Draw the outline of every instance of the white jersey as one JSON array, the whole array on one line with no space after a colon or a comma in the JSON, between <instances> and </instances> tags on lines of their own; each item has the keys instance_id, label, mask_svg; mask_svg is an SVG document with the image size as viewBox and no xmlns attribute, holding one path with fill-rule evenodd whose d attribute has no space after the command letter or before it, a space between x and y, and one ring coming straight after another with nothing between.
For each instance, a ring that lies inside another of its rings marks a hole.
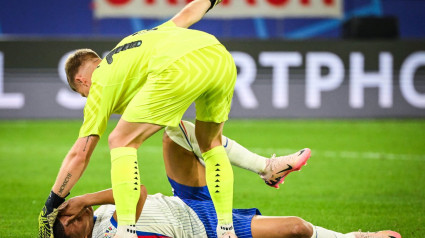
<instances>
[{"instance_id":1,"label":"white jersey","mask_svg":"<svg viewBox=\"0 0 425 238\"><path fill-rule=\"evenodd\" d=\"M142 211L141 215L136 224L136 228L138 237L167 237L180 238L203 237L207 237L207 236L204 226L194 211L179 198L166 196L158 193L154 195L148 195ZM116 222L113 218L113 214L115 211L115 205L102 205L95 212L95 222L92 235L93 238L105 238L112 237L116 232Z\"/></svg>"}]
</instances>

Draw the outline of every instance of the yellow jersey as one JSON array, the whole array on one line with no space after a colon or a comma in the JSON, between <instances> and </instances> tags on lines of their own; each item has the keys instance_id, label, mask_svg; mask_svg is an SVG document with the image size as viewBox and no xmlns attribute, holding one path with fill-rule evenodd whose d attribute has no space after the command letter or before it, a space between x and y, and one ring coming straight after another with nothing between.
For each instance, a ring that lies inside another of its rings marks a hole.
<instances>
[{"instance_id":1,"label":"yellow jersey","mask_svg":"<svg viewBox=\"0 0 425 238\"><path fill-rule=\"evenodd\" d=\"M145 83L148 75L152 73L159 73L172 63L186 54L195 50L220 43L213 35L200 31L177 27L171 20L153 29L137 32L125 38L104 58L92 74L90 90L84 110L84 121L79 133L79 137L85 137L91 135L97 135L101 136L105 130L106 126L111 114L122 114L129 103Z\"/></svg>"}]
</instances>

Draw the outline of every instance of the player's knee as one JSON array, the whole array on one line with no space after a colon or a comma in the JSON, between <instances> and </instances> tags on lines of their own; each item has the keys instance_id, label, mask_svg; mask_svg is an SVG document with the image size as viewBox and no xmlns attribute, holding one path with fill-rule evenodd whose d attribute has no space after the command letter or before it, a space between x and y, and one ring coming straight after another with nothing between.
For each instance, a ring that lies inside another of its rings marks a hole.
<instances>
[{"instance_id":1,"label":"player's knee","mask_svg":"<svg viewBox=\"0 0 425 238\"><path fill-rule=\"evenodd\" d=\"M114 143L115 143L116 137L114 132L111 132L108 137L108 144L111 148Z\"/></svg>"},{"instance_id":2,"label":"player's knee","mask_svg":"<svg viewBox=\"0 0 425 238\"><path fill-rule=\"evenodd\" d=\"M292 226L290 233L291 233L291 237L308 238L310 238L311 237L313 232L312 229L311 225L309 223L298 217L293 217L292 220Z\"/></svg>"},{"instance_id":3,"label":"player's knee","mask_svg":"<svg viewBox=\"0 0 425 238\"><path fill-rule=\"evenodd\" d=\"M108 137L108 144L110 148L110 149L120 147L133 147L138 148L142 143L142 141L138 141L135 139L116 130L113 130Z\"/></svg>"},{"instance_id":4,"label":"player's knee","mask_svg":"<svg viewBox=\"0 0 425 238\"><path fill-rule=\"evenodd\" d=\"M123 146L119 144L120 140L120 136L115 130L113 131L112 131L108 137L108 144L110 148L113 148L119 147Z\"/></svg>"}]
</instances>

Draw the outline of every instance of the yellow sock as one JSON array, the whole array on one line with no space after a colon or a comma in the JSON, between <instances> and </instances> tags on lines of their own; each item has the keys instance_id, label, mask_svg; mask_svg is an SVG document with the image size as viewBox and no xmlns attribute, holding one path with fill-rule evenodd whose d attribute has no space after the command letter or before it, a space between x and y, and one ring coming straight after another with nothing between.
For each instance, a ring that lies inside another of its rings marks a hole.
<instances>
[{"instance_id":1,"label":"yellow sock","mask_svg":"<svg viewBox=\"0 0 425 238\"><path fill-rule=\"evenodd\" d=\"M206 180L209 191L217 214L218 225L227 224L232 224L232 216L233 194L233 181L234 181L232 168L224 148L223 146L218 146L202 154L203 159L204 158L206 170Z\"/></svg>"},{"instance_id":2,"label":"yellow sock","mask_svg":"<svg viewBox=\"0 0 425 238\"><path fill-rule=\"evenodd\" d=\"M111 150L111 177L113 193L115 202L118 221L118 225L135 225L136 208L140 195L140 180L137 159L137 149L130 147L119 147Z\"/></svg>"}]
</instances>

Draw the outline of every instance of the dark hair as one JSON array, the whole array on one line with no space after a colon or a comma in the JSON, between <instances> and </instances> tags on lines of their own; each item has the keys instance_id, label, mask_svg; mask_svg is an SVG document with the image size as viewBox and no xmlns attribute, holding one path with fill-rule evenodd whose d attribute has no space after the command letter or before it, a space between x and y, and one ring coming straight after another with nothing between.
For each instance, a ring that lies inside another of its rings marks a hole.
<instances>
[{"instance_id":1,"label":"dark hair","mask_svg":"<svg viewBox=\"0 0 425 238\"><path fill-rule=\"evenodd\" d=\"M71 237L65 234L65 230L63 225L57 217L53 226L53 230L54 238L71 238Z\"/></svg>"},{"instance_id":2,"label":"dark hair","mask_svg":"<svg viewBox=\"0 0 425 238\"><path fill-rule=\"evenodd\" d=\"M79 49L69 56L65 64L65 70L67 78L68 83L72 90L76 91L74 80L80 66L82 66L87 60L100 58L97 53L90 49Z\"/></svg>"}]
</instances>

